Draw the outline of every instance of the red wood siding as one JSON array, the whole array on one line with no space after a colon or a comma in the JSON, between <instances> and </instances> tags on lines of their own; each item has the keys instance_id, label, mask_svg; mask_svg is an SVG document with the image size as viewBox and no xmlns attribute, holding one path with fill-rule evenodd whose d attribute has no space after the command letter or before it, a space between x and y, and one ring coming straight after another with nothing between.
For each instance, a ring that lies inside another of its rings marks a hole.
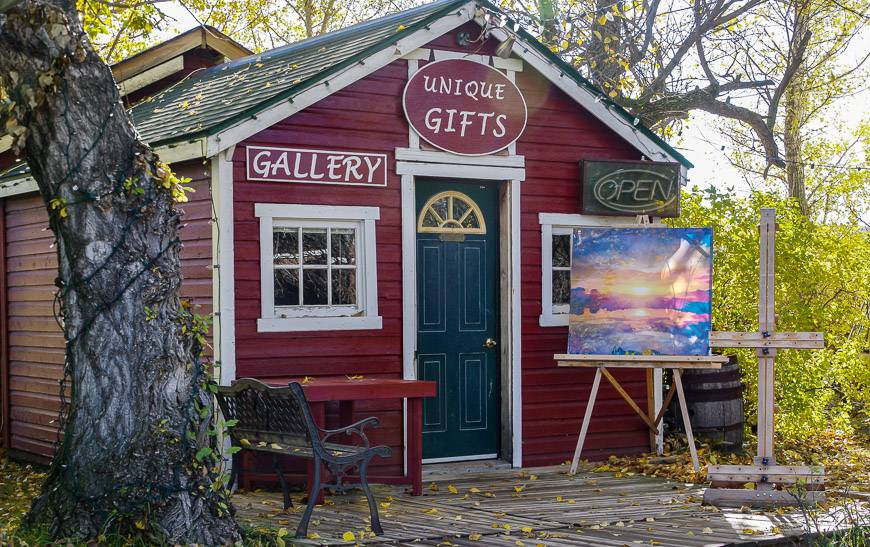
<instances>
[{"instance_id":1,"label":"red wood siding","mask_svg":"<svg viewBox=\"0 0 870 547\"><path fill-rule=\"evenodd\" d=\"M584 159L639 159L639 153L526 64L524 71L517 74L517 83L525 96L529 113L527 128L517 144L517 153L525 156L527 178L521 185L521 263L523 426L523 463L528 466L554 464L571 458L594 374L590 369L561 369L555 366L552 355L566 351L568 327L540 327L539 318L542 311L541 294L541 232L538 213L581 213L581 171L579 162ZM634 453L649 450L649 439L646 427L608 383L603 381L584 448L583 458L601 458L611 454ZM613 374L644 409L646 394L645 372L623 370Z\"/></svg>"},{"instance_id":2,"label":"red wood siding","mask_svg":"<svg viewBox=\"0 0 870 547\"><path fill-rule=\"evenodd\" d=\"M407 147L407 128L400 99L407 76L407 63L399 60L241 143L234 156L237 377L314 376L344 374L391 377L401 377L401 236L400 179L395 173L394 149ZM580 160L588 158L639 159L638 152L527 66L516 78L529 106L529 124L518 144L518 154L525 155L527 180L522 183L521 226L522 266L523 465L555 464L571 457L592 377L589 371L557 369L551 355L565 350L568 329L538 326L541 304L540 228L537 213L580 213ZM260 315L259 221L254 215L254 203L277 203L378 206L382 217L377 223L378 294L383 330L288 333L257 333L256 322ZM245 144L379 152L388 154L389 175L387 188L359 188L271 182L252 182L245 179ZM636 453L648 449L648 436L642 422L608 385L602 388L584 456L602 457L614 453ZM399 404L360 405L356 418L377 412L384 424L375 441L392 446L394 454L387 468L401 469L401 417ZM642 406L646 398L644 372L620 371L617 376ZM433 41L428 47L457 50L454 32ZM495 45L487 42L476 53L492 53ZM470 23L459 29L479 33L479 26Z\"/></svg>"},{"instance_id":3,"label":"red wood siding","mask_svg":"<svg viewBox=\"0 0 870 547\"><path fill-rule=\"evenodd\" d=\"M5 199L5 252L3 256L7 273L8 323L4 317L4 328L8 328L8 355L9 381L0 386L8 393L10 408L8 423L10 435L10 447L17 455L36 461L46 462L53 453L57 434L55 421L59 410L59 381L63 374L64 338L53 316L54 280L57 275L56 249L50 247L54 237L48 226L47 214L40 195L29 194ZM182 289L183 296L190 299L198 313L211 313L211 204L209 194L209 179L200 161L173 166L178 174L193 178L192 185L197 191L188 195L192 201L184 206L186 224L182 231L182 266L185 279Z\"/></svg>"},{"instance_id":4,"label":"red wood siding","mask_svg":"<svg viewBox=\"0 0 870 547\"><path fill-rule=\"evenodd\" d=\"M372 377L400 378L402 374L401 349L401 281L402 275L400 178L395 175L394 149L407 146L408 138L400 98L407 76L407 64L403 61L388 66L260 133L237 147L234 159L236 316L236 377L253 376L263 378L292 375L305 376L356 374ZM375 206L380 208L380 220L376 221L378 306L384 324L381 330L314 332L257 333L256 322L260 316L259 221L254 215L254 203L282 203L332 205ZM388 183L386 187L364 188L271 182L250 182L245 179L244 146L248 144L379 152L388 153ZM403 457L401 401L358 403L355 409L358 418L374 414L381 417L381 426L373 435L373 442L392 446L393 456L386 462L373 461L378 473L401 474Z\"/></svg>"}]
</instances>

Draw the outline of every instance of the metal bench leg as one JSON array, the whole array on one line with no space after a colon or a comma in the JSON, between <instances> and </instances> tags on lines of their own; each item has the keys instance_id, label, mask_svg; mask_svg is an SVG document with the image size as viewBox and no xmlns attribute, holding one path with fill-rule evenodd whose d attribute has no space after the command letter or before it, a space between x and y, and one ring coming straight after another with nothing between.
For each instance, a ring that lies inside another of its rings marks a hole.
<instances>
[{"instance_id":1,"label":"metal bench leg","mask_svg":"<svg viewBox=\"0 0 870 547\"><path fill-rule=\"evenodd\" d=\"M286 482L281 469L278 463L278 459L277 454L273 454L272 457L273 467L277 475L282 490L285 510L293 506L292 501L290 497L288 486Z\"/></svg>"},{"instance_id":2,"label":"metal bench leg","mask_svg":"<svg viewBox=\"0 0 870 547\"><path fill-rule=\"evenodd\" d=\"M310 518L317 501L321 487L321 458L315 455L314 462L314 475L312 483L308 493L308 500L307 505L297 529L296 534L296 538L303 539L307 537L307 531Z\"/></svg>"},{"instance_id":3,"label":"metal bench leg","mask_svg":"<svg viewBox=\"0 0 870 547\"><path fill-rule=\"evenodd\" d=\"M380 522L377 505L369 486L367 478L367 467L370 460L366 459L359 468L360 477L360 485L367 499L370 509L371 525L372 529L376 535L383 535L383 529Z\"/></svg>"}]
</instances>

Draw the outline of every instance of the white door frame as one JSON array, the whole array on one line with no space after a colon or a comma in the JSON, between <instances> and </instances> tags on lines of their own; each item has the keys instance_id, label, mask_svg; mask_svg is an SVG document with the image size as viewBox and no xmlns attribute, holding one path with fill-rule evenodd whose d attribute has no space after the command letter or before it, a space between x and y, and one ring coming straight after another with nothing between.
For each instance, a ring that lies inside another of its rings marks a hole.
<instances>
[{"instance_id":1,"label":"white door frame","mask_svg":"<svg viewBox=\"0 0 870 547\"><path fill-rule=\"evenodd\" d=\"M499 208L500 224L508 229L499 235L510 244L500 252L500 271L509 274L509 290L498 299L508 306L502 306L501 321L501 333L509 333L510 344L503 350L501 358L507 362L508 377L501 373L501 383L509 382L510 403L510 424L505 424L502 415L502 427L509 425L511 433L511 462L514 467L522 467L522 401L521 376L520 236L520 183L525 177L523 156L488 156L480 162L488 165L475 165L475 158L431 152L439 156L437 175L430 157L428 162L396 161L396 171L401 177L402 229L402 300L403 378L417 379L416 362L417 336L416 217L415 180L417 176L430 177L434 175L443 178L485 180L503 184L504 188ZM493 158L504 158L505 167L494 167ZM397 151L397 158L407 153ZM507 175L504 179L498 175Z\"/></svg>"}]
</instances>

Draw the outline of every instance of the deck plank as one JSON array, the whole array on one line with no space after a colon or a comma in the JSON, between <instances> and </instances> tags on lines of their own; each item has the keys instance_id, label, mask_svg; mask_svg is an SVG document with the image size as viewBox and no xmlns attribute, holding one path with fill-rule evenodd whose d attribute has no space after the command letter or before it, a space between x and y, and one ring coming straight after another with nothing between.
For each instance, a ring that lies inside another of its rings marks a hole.
<instances>
[{"instance_id":1,"label":"deck plank","mask_svg":"<svg viewBox=\"0 0 870 547\"><path fill-rule=\"evenodd\" d=\"M395 545L552 546L577 546L620 547L626 545L707 546L759 541L806 533L805 519L798 510L775 512L724 510L702 506L703 486L641 476L617 477L610 473L581 472L574 476L567 475L567 466L520 470L505 469L441 478L425 484L423 496L411 497L399 487L374 486L375 496L382 505L379 513L386 534L377 538L370 531L368 509L363 497L354 491L344 495L327 496L327 504L316 508L309 529L317 537L303 543L326 545L358 543ZM295 507L284 512L279 493L258 491L236 494L233 499L239 521L255 528L286 528L292 535L304 509L301 491L294 494ZM837 518L820 518L822 529L833 529ZM344 532L354 532L355 541L349 542L342 539Z\"/></svg>"}]
</instances>

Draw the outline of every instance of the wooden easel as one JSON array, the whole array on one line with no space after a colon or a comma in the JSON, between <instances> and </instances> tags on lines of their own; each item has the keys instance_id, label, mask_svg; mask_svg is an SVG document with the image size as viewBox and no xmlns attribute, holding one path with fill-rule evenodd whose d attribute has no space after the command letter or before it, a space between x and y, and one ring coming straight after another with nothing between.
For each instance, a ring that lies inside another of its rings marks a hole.
<instances>
[{"instance_id":1,"label":"wooden easel","mask_svg":"<svg viewBox=\"0 0 870 547\"><path fill-rule=\"evenodd\" d=\"M681 379L681 369L717 369L728 360L725 356L714 355L710 356L623 355L598 355L558 354L553 356L560 367L595 367L596 371L585 412L573 458L570 473L575 475L591 418L602 375L606 379L629 405L641 418L649 428L651 432L655 433L667 407L676 392L685 427L691 456L695 472L699 472L699 464ZM643 411L607 369L609 368L671 369L673 373L673 381L662 405L655 418Z\"/></svg>"},{"instance_id":2,"label":"wooden easel","mask_svg":"<svg viewBox=\"0 0 870 547\"><path fill-rule=\"evenodd\" d=\"M774 454L774 364L777 349L820 349L824 347L824 335L819 332L775 332L774 286L776 224L775 209L761 209L760 236L759 316L759 332L710 332L710 346L732 348L755 347L758 358L758 449L753 466L718 465L708 467L708 478L714 485L705 491L704 502L713 505L744 505L757 506L792 505L797 501L791 493L777 489L777 486L790 485L800 482L807 484L806 500L812 502L823 501L823 492L815 489L823 487L824 471L823 467L797 466L777 466ZM756 490L742 488L743 483L756 483ZM738 488L716 488L720 486L742 485Z\"/></svg>"}]
</instances>

